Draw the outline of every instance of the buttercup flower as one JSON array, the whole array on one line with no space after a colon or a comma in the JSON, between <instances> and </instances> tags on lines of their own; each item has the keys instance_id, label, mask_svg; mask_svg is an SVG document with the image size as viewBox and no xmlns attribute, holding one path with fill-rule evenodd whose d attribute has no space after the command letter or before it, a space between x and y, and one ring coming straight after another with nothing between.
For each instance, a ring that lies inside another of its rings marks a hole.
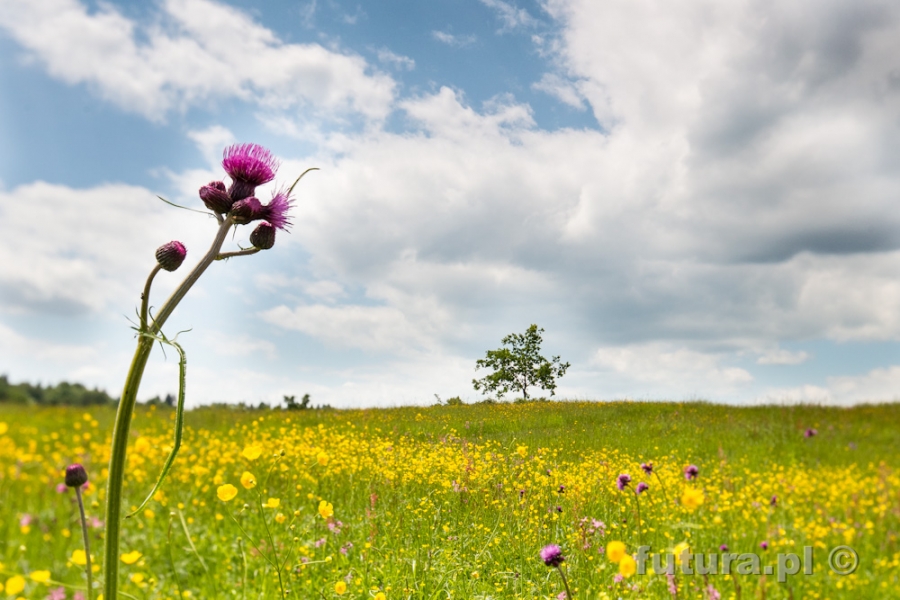
<instances>
[{"instance_id":1,"label":"buttercup flower","mask_svg":"<svg viewBox=\"0 0 900 600\"><path fill-rule=\"evenodd\" d=\"M681 504L686 508L691 511L695 510L704 503L705 499L702 491L689 487L684 490L681 499Z\"/></svg>"},{"instance_id":2,"label":"buttercup flower","mask_svg":"<svg viewBox=\"0 0 900 600\"><path fill-rule=\"evenodd\" d=\"M624 543L620 541L612 541L607 544L606 553L609 560L615 563L619 563L626 554L626 548Z\"/></svg>"},{"instance_id":3,"label":"buttercup flower","mask_svg":"<svg viewBox=\"0 0 900 600\"><path fill-rule=\"evenodd\" d=\"M186 256L186 248L180 241L173 241L159 247L155 252L156 259L161 268L167 271L175 271L181 266Z\"/></svg>"},{"instance_id":4,"label":"buttercup flower","mask_svg":"<svg viewBox=\"0 0 900 600\"><path fill-rule=\"evenodd\" d=\"M236 144L224 149L222 166L233 181L229 191L232 200L236 202L252 195L257 187L273 180L278 166L278 161L267 149L256 144L249 143L245 144Z\"/></svg>"},{"instance_id":5,"label":"buttercup flower","mask_svg":"<svg viewBox=\"0 0 900 600\"><path fill-rule=\"evenodd\" d=\"M332 504L322 500L319 504L318 508L318 512L323 519L327 519L333 516L334 513Z\"/></svg>"},{"instance_id":6,"label":"buttercup flower","mask_svg":"<svg viewBox=\"0 0 900 600\"><path fill-rule=\"evenodd\" d=\"M323 451L318 453L316 457L317 463L322 466L326 466L329 462L329 458L328 454Z\"/></svg>"},{"instance_id":7,"label":"buttercup flower","mask_svg":"<svg viewBox=\"0 0 900 600\"><path fill-rule=\"evenodd\" d=\"M7 595L14 596L22 592L25 587L26 581L21 575L16 575L7 579L4 589Z\"/></svg>"},{"instance_id":8,"label":"buttercup flower","mask_svg":"<svg viewBox=\"0 0 900 600\"><path fill-rule=\"evenodd\" d=\"M68 487L75 488L80 487L88 481L88 476L85 469L81 464L77 463L70 465L66 468L65 479L65 485Z\"/></svg>"},{"instance_id":9,"label":"buttercup flower","mask_svg":"<svg viewBox=\"0 0 900 600\"><path fill-rule=\"evenodd\" d=\"M142 556L140 552L135 550L121 555L121 560L124 564L129 565L136 563Z\"/></svg>"},{"instance_id":10,"label":"buttercup flower","mask_svg":"<svg viewBox=\"0 0 900 600\"><path fill-rule=\"evenodd\" d=\"M630 475L622 473L617 478L616 484L619 490L622 491L626 488L631 481Z\"/></svg>"},{"instance_id":11,"label":"buttercup flower","mask_svg":"<svg viewBox=\"0 0 900 600\"><path fill-rule=\"evenodd\" d=\"M38 570L31 573L29 577L34 581L40 583L45 583L50 580L51 574L49 570Z\"/></svg>"},{"instance_id":12,"label":"buttercup flower","mask_svg":"<svg viewBox=\"0 0 900 600\"><path fill-rule=\"evenodd\" d=\"M347 590L347 584L343 581L339 581L335 583L334 589L335 593L339 595L343 595Z\"/></svg>"},{"instance_id":13,"label":"buttercup flower","mask_svg":"<svg viewBox=\"0 0 900 600\"><path fill-rule=\"evenodd\" d=\"M225 484L218 487L217 490L217 495L219 499L226 502L231 500L237 495L238 491L236 487L230 484Z\"/></svg>"},{"instance_id":14,"label":"buttercup flower","mask_svg":"<svg viewBox=\"0 0 900 600\"><path fill-rule=\"evenodd\" d=\"M258 458L262 454L262 450L260 446L256 444L252 444L244 448L242 452L242 456L250 460L254 460Z\"/></svg>"},{"instance_id":15,"label":"buttercup flower","mask_svg":"<svg viewBox=\"0 0 900 600\"><path fill-rule=\"evenodd\" d=\"M636 561L631 555L625 554L619 562L619 574L626 578L631 576L635 574L637 569Z\"/></svg>"},{"instance_id":16,"label":"buttercup flower","mask_svg":"<svg viewBox=\"0 0 900 600\"><path fill-rule=\"evenodd\" d=\"M86 566L86 554L84 550L80 549L77 549L72 551L71 559L70 559L73 564L81 566Z\"/></svg>"},{"instance_id":17,"label":"buttercup flower","mask_svg":"<svg viewBox=\"0 0 900 600\"><path fill-rule=\"evenodd\" d=\"M254 488L257 484L256 478L251 472L245 471L241 477L240 482L245 489L250 489Z\"/></svg>"},{"instance_id":18,"label":"buttercup flower","mask_svg":"<svg viewBox=\"0 0 900 600\"><path fill-rule=\"evenodd\" d=\"M540 556L545 564L550 567L558 567L565 559L559 546L555 544L550 544L541 549Z\"/></svg>"}]
</instances>

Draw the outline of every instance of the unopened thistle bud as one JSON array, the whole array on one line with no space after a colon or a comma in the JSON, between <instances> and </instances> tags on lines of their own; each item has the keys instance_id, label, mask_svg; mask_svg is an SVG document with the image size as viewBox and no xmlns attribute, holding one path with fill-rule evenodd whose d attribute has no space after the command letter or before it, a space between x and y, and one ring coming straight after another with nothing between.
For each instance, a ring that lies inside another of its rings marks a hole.
<instances>
[{"instance_id":1,"label":"unopened thistle bud","mask_svg":"<svg viewBox=\"0 0 900 600\"><path fill-rule=\"evenodd\" d=\"M225 184L220 181L214 181L200 188L199 195L206 206L215 213L222 214L229 212L234 202L228 193Z\"/></svg>"},{"instance_id":2,"label":"unopened thistle bud","mask_svg":"<svg viewBox=\"0 0 900 600\"><path fill-rule=\"evenodd\" d=\"M246 224L252 221L260 218L262 207L261 202L256 198L251 196L235 203L231 209L230 214L236 224Z\"/></svg>"},{"instance_id":3,"label":"unopened thistle bud","mask_svg":"<svg viewBox=\"0 0 900 600\"><path fill-rule=\"evenodd\" d=\"M172 241L158 248L155 254L157 261L161 268L168 271L174 271L180 267L186 256L186 247L180 242L176 241Z\"/></svg>"},{"instance_id":4,"label":"unopened thistle bud","mask_svg":"<svg viewBox=\"0 0 900 600\"><path fill-rule=\"evenodd\" d=\"M76 488L80 487L88 482L88 476L84 467L80 464L76 463L68 466L66 469L65 478L65 484L67 487Z\"/></svg>"},{"instance_id":5,"label":"unopened thistle bud","mask_svg":"<svg viewBox=\"0 0 900 600\"><path fill-rule=\"evenodd\" d=\"M267 222L261 222L250 235L250 241L253 246L262 250L270 249L274 246L276 233L276 228L271 224Z\"/></svg>"}]
</instances>

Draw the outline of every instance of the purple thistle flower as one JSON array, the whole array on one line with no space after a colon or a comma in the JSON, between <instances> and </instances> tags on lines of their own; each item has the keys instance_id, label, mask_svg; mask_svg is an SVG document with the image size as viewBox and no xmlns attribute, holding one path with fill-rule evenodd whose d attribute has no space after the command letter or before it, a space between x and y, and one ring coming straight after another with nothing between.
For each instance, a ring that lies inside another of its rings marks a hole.
<instances>
[{"instance_id":1,"label":"purple thistle flower","mask_svg":"<svg viewBox=\"0 0 900 600\"><path fill-rule=\"evenodd\" d=\"M556 512L558 513L562 513L563 511L563 510L562 506L557 505L555 508Z\"/></svg>"},{"instance_id":2,"label":"purple thistle flower","mask_svg":"<svg viewBox=\"0 0 900 600\"><path fill-rule=\"evenodd\" d=\"M685 478L689 481L696 479L699 473L699 468L695 465L689 465L684 468L684 472Z\"/></svg>"},{"instance_id":3,"label":"purple thistle flower","mask_svg":"<svg viewBox=\"0 0 900 600\"><path fill-rule=\"evenodd\" d=\"M261 208L260 213L260 218L269 222L278 229L287 230L292 224L287 214L289 210L293 205L293 198L286 192L282 190L275 194L270 202Z\"/></svg>"},{"instance_id":4,"label":"purple thistle flower","mask_svg":"<svg viewBox=\"0 0 900 600\"><path fill-rule=\"evenodd\" d=\"M234 203L230 212L230 214L235 224L246 224L261 218L262 208L262 204L257 198L250 196Z\"/></svg>"},{"instance_id":5,"label":"purple thistle flower","mask_svg":"<svg viewBox=\"0 0 900 600\"><path fill-rule=\"evenodd\" d=\"M646 473L644 474L651 475L653 472L653 466L652 462L650 463L641 463L640 468Z\"/></svg>"},{"instance_id":6,"label":"purple thistle flower","mask_svg":"<svg viewBox=\"0 0 900 600\"><path fill-rule=\"evenodd\" d=\"M235 144L224 149L222 166L232 180L232 184L229 193L233 201L238 201L253 195L255 188L273 180L279 164L276 158L265 148L256 144L250 143L246 144Z\"/></svg>"},{"instance_id":7,"label":"purple thistle flower","mask_svg":"<svg viewBox=\"0 0 900 600\"><path fill-rule=\"evenodd\" d=\"M649 489L650 486L647 483L643 482L639 482L636 488L636 493L639 494Z\"/></svg>"},{"instance_id":8,"label":"purple thistle flower","mask_svg":"<svg viewBox=\"0 0 900 600\"><path fill-rule=\"evenodd\" d=\"M763 550L767 550L769 546L768 542L766 541L762 541L760 544L760 548Z\"/></svg>"},{"instance_id":9,"label":"purple thistle flower","mask_svg":"<svg viewBox=\"0 0 900 600\"><path fill-rule=\"evenodd\" d=\"M88 476L85 469L81 464L77 463L70 465L66 468L65 479L65 484L67 487L78 488L85 484L88 480Z\"/></svg>"},{"instance_id":10,"label":"purple thistle flower","mask_svg":"<svg viewBox=\"0 0 900 600\"><path fill-rule=\"evenodd\" d=\"M220 181L213 181L199 189L199 195L206 207L218 214L223 214L229 212L234 202L228 193L225 184Z\"/></svg>"},{"instance_id":11,"label":"purple thistle flower","mask_svg":"<svg viewBox=\"0 0 900 600\"><path fill-rule=\"evenodd\" d=\"M804 438L809 438L814 437L818 433L816 429L812 428L807 428L804 434Z\"/></svg>"},{"instance_id":12,"label":"purple thistle flower","mask_svg":"<svg viewBox=\"0 0 900 600\"><path fill-rule=\"evenodd\" d=\"M267 222L261 222L254 230L251 234L249 239L253 246L262 250L270 249L274 246L276 234L276 230L274 226Z\"/></svg>"},{"instance_id":13,"label":"purple thistle flower","mask_svg":"<svg viewBox=\"0 0 900 600\"><path fill-rule=\"evenodd\" d=\"M771 506L776 506L778 501L777 495L773 495L771 498L770 503Z\"/></svg>"},{"instance_id":14,"label":"purple thistle flower","mask_svg":"<svg viewBox=\"0 0 900 600\"><path fill-rule=\"evenodd\" d=\"M159 247L155 253L156 260L161 268L167 271L175 271L181 266L186 256L186 248L180 241L173 241Z\"/></svg>"},{"instance_id":15,"label":"purple thistle flower","mask_svg":"<svg viewBox=\"0 0 900 600\"><path fill-rule=\"evenodd\" d=\"M559 485L557 492L559 494L564 494L565 492L565 486L563 485Z\"/></svg>"},{"instance_id":16,"label":"purple thistle flower","mask_svg":"<svg viewBox=\"0 0 900 600\"><path fill-rule=\"evenodd\" d=\"M555 544L550 544L541 549L540 556L546 566L553 567L558 567L565 559L559 546Z\"/></svg>"},{"instance_id":17,"label":"purple thistle flower","mask_svg":"<svg viewBox=\"0 0 900 600\"><path fill-rule=\"evenodd\" d=\"M727 545L728 544L721 544L719 548L720 551L724 553L725 552L727 552L729 548Z\"/></svg>"},{"instance_id":18,"label":"purple thistle flower","mask_svg":"<svg viewBox=\"0 0 900 600\"><path fill-rule=\"evenodd\" d=\"M619 490L622 491L626 488L631 481L630 475L622 473L617 478L616 484Z\"/></svg>"}]
</instances>

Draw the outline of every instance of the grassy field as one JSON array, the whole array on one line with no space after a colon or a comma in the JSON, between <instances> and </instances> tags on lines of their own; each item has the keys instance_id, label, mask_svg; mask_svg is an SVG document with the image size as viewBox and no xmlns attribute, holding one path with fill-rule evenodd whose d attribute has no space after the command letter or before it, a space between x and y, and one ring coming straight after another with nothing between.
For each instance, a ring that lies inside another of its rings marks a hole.
<instances>
[{"instance_id":1,"label":"grassy field","mask_svg":"<svg viewBox=\"0 0 900 600\"><path fill-rule=\"evenodd\" d=\"M133 598L349 598L360 599L564 598L561 574L542 563L539 553L548 543L561 546L563 564L574 598L900 598L900 404L844 409L808 406L739 408L696 403L638 403L538 402L523 404L416 407L381 410L242 411L204 408L187 414L184 445L168 479L151 502L123 527L123 590ZM86 494L93 557L101 556L104 478L113 413L111 409L24 408L0 404L0 597L71 599L84 587L79 520L72 490L58 489L66 464L83 462L91 478ZM778 564L778 554L812 552L813 563L779 583L777 573L684 574L679 566L674 573L631 573L641 544L653 555L689 550L696 553L757 553L761 570ZM173 412L142 407L134 419L125 502L135 509L152 487L172 442ZM860 564L853 574L838 575L828 566L831 549L843 545L854 548ZM622 491L616 484L621 473L633 479ZM683 473L688 464L698 467L693 481ZM650 486L639 495L634 492L639 481ZM639 465L653 462L649 476Z\"/></svg>"}]
</instances>

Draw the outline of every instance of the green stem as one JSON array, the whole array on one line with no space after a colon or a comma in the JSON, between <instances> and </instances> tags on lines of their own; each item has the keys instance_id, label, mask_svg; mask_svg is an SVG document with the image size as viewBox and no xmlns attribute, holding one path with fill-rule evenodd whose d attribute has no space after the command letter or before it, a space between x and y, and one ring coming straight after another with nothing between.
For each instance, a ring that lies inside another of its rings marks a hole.
<instances>
[{"instance_id":1,"label":"green stem","mask_svg":"<svg viewBox=\"0 0 900 600\"><path fill-rule=\"evenodd\" d=\"M567 596L567 600L571 600L573 597L568 585L567 579L560 565L557 565L557 569L561 577L565 587Z\"/></svg>"},{"instance_id":2,"label":"green stem","mask_svg":"<svg viewBox=\"0 0 900 600\"><path fill-rule=\"evenodd\" d=\"M87 594L88 600L93 600L92 562L91 564L89 537L84 507L83 499L80 485L75 490L77 501L79 507L81 520L84 547L85 549L87 584Z\"/></svg>"},{"instance_id":3,"label":"green stem","mask_svg":"<svg viewBox=\"0 0 900 600\"><path fill-rule=\"evenodd\" d=\"M107 486L106 531L104 555L104 600L118 600L118 569L122 495L130 426L140 384L154 341L151 337L140 335L119 403L113 433ZM233 221L230 217L223 220L211 247L208 252L174 291L158 313L152 324L142 325L143 333L157 334L180 301L218 255ZM145 301L149 302L149 289L145 289Z\"/></svg>"}]
</instances>

